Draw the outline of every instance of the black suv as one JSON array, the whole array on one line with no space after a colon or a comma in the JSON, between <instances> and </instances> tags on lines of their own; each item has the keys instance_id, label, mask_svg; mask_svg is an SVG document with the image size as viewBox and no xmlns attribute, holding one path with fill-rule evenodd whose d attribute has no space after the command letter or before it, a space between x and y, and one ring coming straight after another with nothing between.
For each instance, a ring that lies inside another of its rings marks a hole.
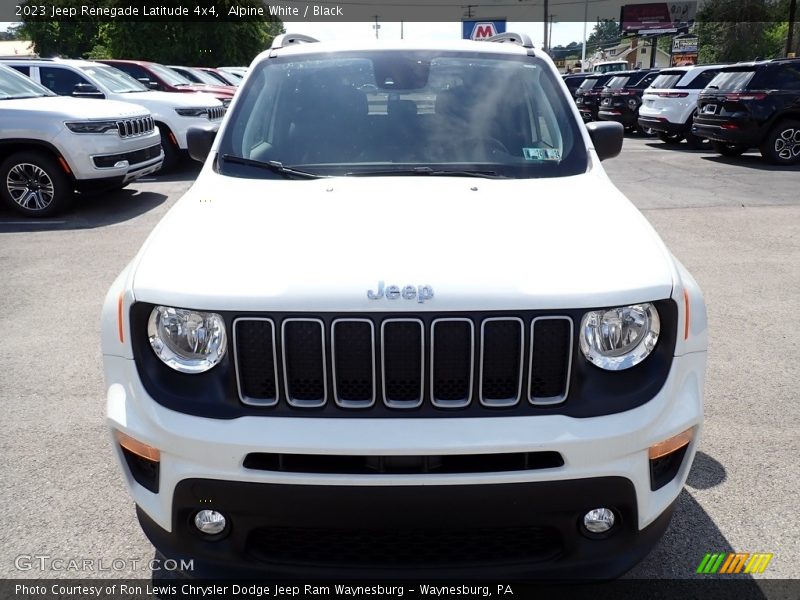
<instances>
[{"instance_id":1,"label":"black suv","mask_svg":"<svg viewBox=\"0 0 800 600\"><path fill-rule=\"evenodd\" d=\"M601 92L606 83L617 74L615 73L589 75L577 89L575 93L576 103L584 122L596 121L598 116L598 111Z\"/></svg>"},{"instance_id":2,"label":"black suv","mask_svg":"<svg viewBox=\"0 0 800 600\"><path fill-rule=\"evenodd\" d=\"M649 87L658 74L659 70L638 70L634 71L623 71L614 73L612 78L607 82L601 93L601 98L598 115L599 119L619 122L628 130L638 127L638 121L639 109L642 103L642 96L645 88Z\"/></svg>"},{"instance_id":3,"label":"black suv","mask_svg":"<svg viewBox=\"0 0 800 600\"><path fill-rule=\"evenodd\" d=\"M583 82L584 82L588 75L587 73L580 73L578 74L567 74L563 76L563 79L572 96L575 97L577 90Z\"/></svg>"},{"instance_id":4,"label":"black suv","mask_svg":"<svg viewBox=\"0 0 800 600\"><path fill-rule=\"evenodd\" d=\"M737 156L754 147L759 148L763 157L775 164L786 165L800 163L800 59L775 59L775 60L738 64L723 69L700 94L698 101L698 114L691 129L693 134L710 139L716 151L725 156Z\"/></svg>"}]
</instances>

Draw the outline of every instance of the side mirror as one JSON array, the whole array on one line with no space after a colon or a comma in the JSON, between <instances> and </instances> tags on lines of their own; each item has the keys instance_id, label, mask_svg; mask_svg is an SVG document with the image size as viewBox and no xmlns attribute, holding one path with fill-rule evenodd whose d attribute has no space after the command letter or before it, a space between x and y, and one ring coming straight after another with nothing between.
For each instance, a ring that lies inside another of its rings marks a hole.
<instances>
[{"instance_id":1,"label":"side mirror","mask_svg":"<svg viewBox=\"0 0 800 600\"><path fill-rule=\"evenodd\" d=\"M586 127L596 152L601 161L618 156L622 148L624 136L624 126L620 123L611 121L587 122Z\"/></svg>"},{"instance_id":2,"label":"side mirror","mask_svg":"<svg viewBox=\"0 0 800 600\"><path fill-rule=\"evenodd\" d=\"M197 126L189 128L187 132L187 140L188 152L191 158L204 163L209 154L218 130L218 125L212 126Z\"/></svg>"},{"instance_id":3,"label":"side mirror","mask_svg":"<svg viewBox=\"0 0 800 600\"><path fill-rule=\"evenodd\" d=\"M85 83L79 83L74 86L73 91L71 95L74 97L95 98L105 98L104 94L93 85Z\"/></svg>"}]
</instances>

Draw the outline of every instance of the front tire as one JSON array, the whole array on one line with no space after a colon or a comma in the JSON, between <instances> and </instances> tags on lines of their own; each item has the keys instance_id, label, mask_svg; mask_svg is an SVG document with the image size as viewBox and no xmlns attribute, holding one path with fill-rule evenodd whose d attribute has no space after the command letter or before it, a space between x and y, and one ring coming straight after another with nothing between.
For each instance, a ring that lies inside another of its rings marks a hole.
<instances>
[{"instance_id":1,"label":"front tire","mask_svg":"<svg viewBox=\"0 0 800 600\"><path fill-rule=\"evenodd\" d=\"M73 187L68 177L54 158L39 152L19 152L8 157L0 166L0 195L8 206L27 217L38 218L49 217L65 209L71 203L73 196Z\"/></svg>"},{"instance_id":2,"label":"front tire","mask_svg":"<svg viewBox=\"0 0 800 600\"><path fill-rule=\"evenodd\" d=\"M785 166L792 165L800 162L800 121L787 120L779 123L772 129L766 137L760 148L762 156L773 164Z\"/></svg>"},{"instance_id":3,"label":"front tire","mask_svg":"<svg viewBox=\"0 0 800 600\"><path fill-rule=\"evenodd\" d=\"M738 157L748 150L748 146L718 142L713 142L714 151L725 157Z\"/></svg>"},{"instance_id":4,"label":"front tire","mask_svg":"<svg viewBox=\"0 0 800 600\"><path fill-rule=\"evenodd\" d=\"M171 171L177 167L180 157L180 151L176 144L173 143L172 138L168 129L162 125L159 125L161 132L161 144L164 154L164 159L161 167L157 173L166 173Z\"/></svg>"}]
</instances>

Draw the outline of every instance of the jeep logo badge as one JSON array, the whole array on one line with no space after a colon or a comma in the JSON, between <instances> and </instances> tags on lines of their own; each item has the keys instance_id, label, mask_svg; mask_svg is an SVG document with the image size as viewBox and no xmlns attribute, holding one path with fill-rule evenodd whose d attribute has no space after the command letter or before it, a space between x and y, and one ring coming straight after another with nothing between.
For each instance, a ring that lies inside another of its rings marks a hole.
<instances>
[{"instance_id":1,"label":"jeep logo badge","mask_svg":"<svg viewBox=\"0 0 800 600\"><path fill-rule=\"evenodd\" d=\"M429 285L423 285L415 287L411 285L405 285L402 289L398 286L394 285L385 286L384 281L379 281L377 291L367 290L368 299L377 300L385 297L390 300L401 298L408 300L412 300L416 299L418 303L422 303L434 297L433 288Z\"/></svg>"}]
</instances>

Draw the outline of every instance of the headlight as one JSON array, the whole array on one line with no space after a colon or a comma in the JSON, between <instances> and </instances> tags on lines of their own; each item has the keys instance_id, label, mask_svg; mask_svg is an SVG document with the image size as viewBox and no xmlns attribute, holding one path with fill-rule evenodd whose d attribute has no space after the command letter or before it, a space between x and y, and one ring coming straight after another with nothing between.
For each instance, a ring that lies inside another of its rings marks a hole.
<instances>
[{"instance_id":1,"label":"headlight","mask_svg":"<svg viewBox=\"0 0 800 600\"><path fill-rule=\"evenodd\" d=\"M148 335L151 346L158 357L168 366L183 373L201 373L209 370L219 363L225 355L227 344L227 339L224 321L220 314L180 309L162 306L157 306L151 313L148 324Z\"/></svg>"},{"instance_id":2,"label":"headlight","mask_svg":"<svg viewBox=\"0 0 800 600\"><path fill-rule=\"evenodd\" d=\"M203 107L204 108L176 108L175 110L178 115L186 117L202 117L207 115L208 109Z\"/></svg>"},{"instance_id":3,"label":"headlight","mask_svg":"<svg viewBox=\"0 0 800 600\"><path fill-rule=\"evenodd\" d=\"M117 121L80 121L78 122L66 122L65 124L68 129L74 133L93 134L101 134L111 130L116 131L118 130Z\"/></svg>"},{"instance_id":4,"label":"headlight","mask_svg":"<svg viewBox=\"0 0 800 600\"><path fill-rule=\"evenodd\" d=\"M623 370L637 365L651 353L657 342L660 330L660 322L657 310L651 303L639 304L586 313L581 321L580 346L584 356L593 364L605 370Z\"/></svg>"}]
</instances>

